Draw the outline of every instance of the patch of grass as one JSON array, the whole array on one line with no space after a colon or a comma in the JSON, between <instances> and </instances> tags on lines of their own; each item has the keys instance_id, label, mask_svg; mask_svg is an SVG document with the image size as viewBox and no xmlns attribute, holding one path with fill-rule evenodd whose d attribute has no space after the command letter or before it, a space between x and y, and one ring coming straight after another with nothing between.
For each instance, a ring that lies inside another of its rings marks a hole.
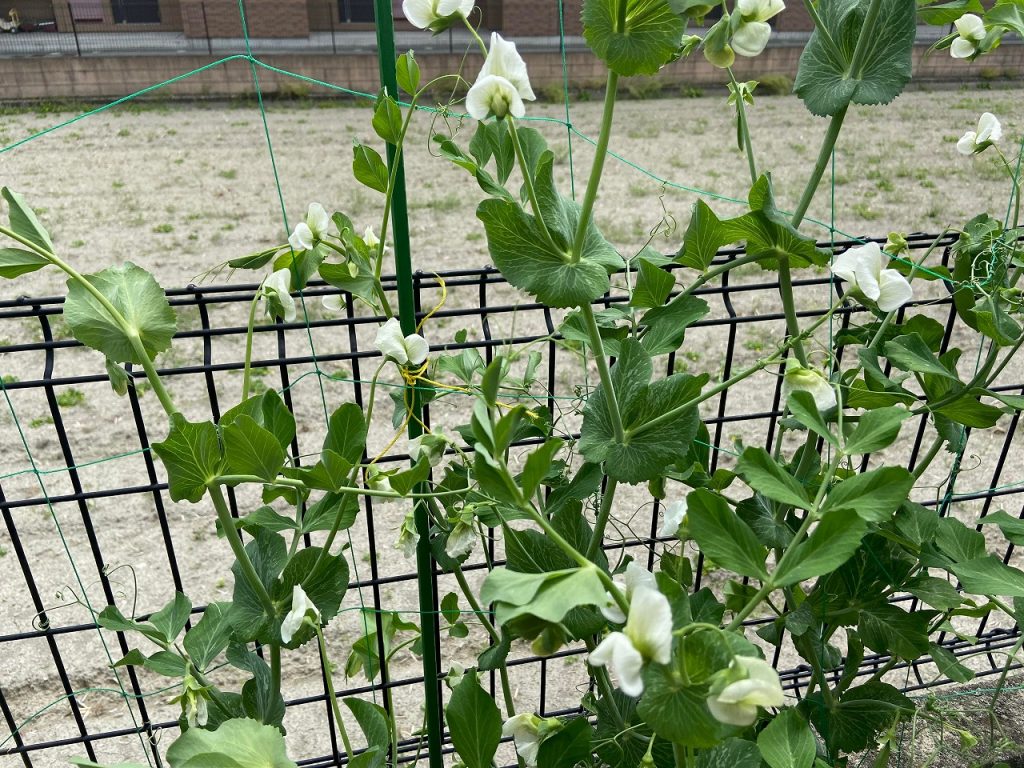
<instances>
[{"instance_id":1,"label":"patch of grass","mask_svg":"<svg viewBox=\"0 0 1024 768\"><path fill-rule=\"evenodd\" d=\"M218 172L218 177L228 180L233 180L237 178L238 174L237 170L233 169L229 169Z\"/></svg>"},{"instance_id":2,"label":"patch of grass","mask_svg":"<svg viewBox=\"0 0 1024 768\"><path fill-rule=\"evenodd\" d=\"M160 224L153 228L153 233L163 234L167 234L173 232L175 228L170 224L164 223Z\"/></svg>"},{"instance_id":3,"label":"patch of grass","mask_svg":"<svg viewBox=\"0 0 1024 768\"><path fill-rule=\"evenodd\" d=\"M115 189L121 189L125 187L125 183L123 181L119 181L115 180L112 184L112 188Z\"/></svg>"},{"instance_id":4,"label":"patch of grass","mask_svg":"<svg viewBox=\"0 0 1024 768\"><path fill-rule=\"evenodd\" d=\"M116 135L121 138L124 138L130 136L130 130L126 128L123 128L118 131Z\"/></svg>"},{"instance_id":5,"label":"patch of grass","mask_svg":"<svg viewBox=\"0 0 1024 768\"><path fill-rule=\"evenodd\" d=\"M72 387L60 393L55 397L58 405L63 408L71 408L82 404L85 400L85 394L81 391Z\"/></svg>"},{"instance_id":6,"label":"patch of grass","mask_svg":"<svg viewBox=\"0 0 1024 768\"><path fill-rule=\"evenodd\" d=\"M757 79L759 84L757 92L775 96L788 95L792 92L794 83L792 78L787 75L781 74L767 74Z\"/></svg>"},{"instance_id":7,"label":"patch of grass","mask_svg":"<svg viewBox=\"0 0 1024 768\"><path fill-rule=\"evenodd\" d=\"M880 219L883 213L872 208L866 202L858 202L851 205L851 210L859 217L866 221L874 221Z\"/></svg>"},{"instance_id":8,"label":"patch of grass","mask_svg":"<svg viewBox=\"0 0 1024 768\"><path fill-rule=\"evenodd\" d=\"M52 417L48 416L32 419L29 423L30 428L37 428L48 425L52 425L54 423Z\"/></svg>"},{"instance_id":9,"label":"patch of grass","mask_svg":"<svg viewBox=\"0 0 1024 768\"><path fill-rule=\"evenodd\" d=\"M0 380L4 385L16 383L20 380L16 375L10 374L4 374ZM1 343L0 346L4 346Z\"/></svg>"}]
</instances>

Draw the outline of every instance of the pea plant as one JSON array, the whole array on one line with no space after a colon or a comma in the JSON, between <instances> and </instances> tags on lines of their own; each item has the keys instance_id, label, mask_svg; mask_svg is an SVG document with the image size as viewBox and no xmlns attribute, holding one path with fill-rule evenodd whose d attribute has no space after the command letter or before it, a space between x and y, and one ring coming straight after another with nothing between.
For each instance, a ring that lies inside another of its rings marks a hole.
<instances>
[{"instance_id":1,"label":"pea plant","mask_svg":"<svg viewBox=\"0 0 1024 768\"><path fill-rule=\"evenodd\" d=\"M208 605L200 620L185 632L192 605L183 593L143 621L110 605L94 617L102 628L133 633L149 646L120 660L180 680L181 732L165 752L171 767L292 766L283 729L282 655L312 642L331 659L323 629L340 612L350 567L337 535L356 523L362 496L407 504L397 546L408 555L428 553L462 588L445 610L467 604L480 623L460 628L479 644L475 669L451 669L445 721L461 766L483 768L496 764L502 738L513 740L520 766L816 768L846 765L851 755L875 748L875 765L886 765L899 722L916 717L915 704L885 677L898 664L929 657L945 677L964 683L974 673L937 640L964 616L1021 619L1024 573L988 551L980 528L926 506L922 476L943 452L962 453L967 430L982 431L1024 407L1024 399L990 388L1022 345L1019 159L1002 154L1000 120L989 112L956 143L965 163L997 158L1013 185L1007 220L983 212L960 227L946 267L935 244L913 261L902 235L832 253L801 228L852 105L888 105L909 83L917 20L956 28L934 47L971 60L994 49L1006 33L1024 33L1024 2L1001 0L986 11L977 0L938 4L900 0L808 0L815 27L800 60L794 92L829 128L792 214L777 208L770 171L759 162L749 128L756 83L735 80L734 58L762 53L783 0L723 1L721 18L704 31L704 0L585 0L583 14L585 40L608 69L597 150L580 203L556 188L555 156L540 133L522 122L534 93L517 47L496 33L485 43L469 22L471 0L405 0L406 18L436 33L465 24L486 61L472 84L455 72L424 83L412 52L396 62L401 95L381 91L371 120L375 132L395 150L388 162L370 146L355 143L355 179L383 196L379 235L314 202L286 242L228 263L264 275L249 312L249 342L240 400L217 421L187 421L153 363L172 344L176 318L154 276L131 261L85 276L61 256L24 197L5 187L10 245L0 250L0 274L9 280L48 267L67 273L65 320L77 340L104 355L113 390L123 395L134 382L124 365L139 366L168 417L168 435L152 447L162 461L173 501L211 504L232 557L233 599ZM585 394L574 422L507 394L536 391L532 365L500 354L487 366L477 354L431 354L432 322L397 316L381 283L400 155L417 105L440 83L462 93L476 128L468 142L461 127L430 136L439 158L473 175L484 195L476 210L493 262L512 286L562 315L561 335L580 341L584 370L595 370L600 384ZM680 57L701 54L728 75L728 97L750 173L747 211L729 218L698 201L677 251L624 254L604 236L593 219L612 135L619 79L656 73ZM294 321L297 294L316 276L355 298L380 320L373 388L383 376L407 385L383 421L395 437L383 448L367 445L375 401L336 404L317 463L300 467L289 454L296 421L276 391L251 392L252 328L264 317ZM696 290L747 264L775 274L788 335L755 363L721 380L686 373L654 374L668 355L684 350L686 330L711 310ZM785 412L773 450L743 444L730 468L711 469L701 405L746 380L780 370ZM376 655L376 630L369 621L343 667L327 664L326 682L349 766L397 766L398 727L386 709L356 697L338 700L333 681L338 673L376 675L393 654ZM576 716L553 718L515 708L507 660L523 642L539 656L583 647L592 684ZM650 572L628 555L613 561L604 547L627 486L645 486L663 509ZM918 297L923 280L946 280L967 339L984 351L973 373ZM800 319L794 273L830 268L837 295L822 315ZM812 672L801 701L788 698L769 658L786 641ZM417 406L446 391L472 399L468 423L426 427ZM909 420L925 419L928 446L912 469L885 459ZM474 588L462 567L489 536L505 558ZM416 647L418 624L385 614L386 648ZM224 489L258 488L264 504L233 520ZM378 462L413 426L408 468L384 469ZM983 518L1013 543L1024 537L1024 522L1000 511ZM722 583L693 591L699 562L714 562ZM224 662L248 677L238 691L217 682ZM868 651L889 659L869 678L857 674ZM498 673L500 705L479 683L484 672ZM822 330L840 313L850 319L825 345ZM614 289L629 301L597 311L593 305ZM368 746L356 750L344 726L355 719ZM742 256L716 261L721 248L742 243Z\"/></svg>"}]
</instances>

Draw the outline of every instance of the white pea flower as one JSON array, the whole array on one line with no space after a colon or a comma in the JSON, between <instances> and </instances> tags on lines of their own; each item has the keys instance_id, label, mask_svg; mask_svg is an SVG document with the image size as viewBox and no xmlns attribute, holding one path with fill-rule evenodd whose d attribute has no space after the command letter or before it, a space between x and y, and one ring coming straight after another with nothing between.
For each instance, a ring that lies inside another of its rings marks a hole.
<instances>
[{"instance_id":1,"label":"white pea flower","mask_svg":"<svg viewBox=\"0 0 1024 768\"><path fill-rule=\"evenodd\" d=\"M330 218L323 206L315 202L310 204L304 221L297 224L288 240L290 245L294 251L312 250L316 244L328 231L330 224Z\"/></svg>"},{"instance_id":2,"label":"white pea flower","mask_svg":"<svg viewBox=\"0 0 1024 768\"><path fill-rule=\"evenodd\" d=\"M293 322L297 317L295 302L290 294L291 282L291 271L287 268L283 268L272 273L264 280L259 293L259 300L266 314L271 317L281 317L286 322Z\"/></svg>"},{"instance_id":3,"label":"white pea flower","mask_svg":"<svg viewBox=\"0 0 1024 768\"><path fill-rule=\"evenodd\" d=\"M958 36L954 39L950 48L950 53L953 58L962 59L970 58L979 52L979 43L984 39L986 32L984 21L977 15L969 13L962 16L954 21Z\"/></svg>"},{"instance_id":4,"label":"white pea flower","mask_svg":"<svg viewBox=\"0 0 1024 768\"><path fill-rule=\"evenodd\" d=\"M453 559L457 559L470 553L474 547L477 539L477 534L472 524L460 521L454 527L449 535L445 548L446 554Z\"/></svg>"},{"instance_id":5,"label":"white pea flower","mask_svg":"<svg viewBox=\"0 0 1024 768\"><path fill-rule=\"evenodd\" d=\"M882 312L892 312L913 299L913 291L909 282L895 269L884 269L883 253L877 243L871 242L862 246L848 250L836 258L832 266L832 273L837 277L850 283L852 291L856 291L869 300L875 302Z\"/></svg>"},{"instance_id":6,"label":"white pea flower","mask_svg":"<svg viewBox=\"0 0 1024 768\"><path fill-rule=\"evenodd\" d=\"M434 428L431 432L422 434L409 440L408 454L413 462L417 462L422 458L426 457L431 467L435 467L440 463L444 456L445 451L450 441L441 428Z\"/></svg>"},{"instance_id":7,"label":"white pea flower","mask_svg":"<svg viewBox=\"0 0 1024 768\"><path fill-rule=\"evenodd\" d=\"M624 580L617 579L613 581L626 598L628 602L633 594L638 588L645 588L656 591L657 587L655 576L651 572L631 561L627 566ZM614 623L622 623L626 621L626 616L610 593L606 591L606 604L600 608L605 618Z\"/></svg>"},{"instance_id":8,"label":"white pea flower","mask_svg":"<svg viewBox=\"0 0 1024 768\"><path fill-rule=\"evenodd\" d=\"M381 242L371 226L367 226L364 232L363 240L367 247L372 251L376 251L378 248ZM389 249L385 244L383 251L385 254Z\"/></svg>"},{"instance_id":9,"label":"white pea flower","mask_svg":"<svg viewBox=\"0 0 1024 768\"><path fill-rule=\"evenodd\" d=\"M666 506L662 522L657 532L658 537L666 537L675 536L687 513L687 502L685 497Z\"/></svg>"},{"instance_id":10,"label":"white pea flower","mask_svg":"<svg viewBox=\"0 0 1024 768\"><path fill-rule=\"evenodd\" d=\"M672 636L672 621L671 608L666 597L658 591L641 586L634 593L630 602L629 618L622 632L614 632L607 635L588 657L588 663L594 666L610 666L617 675L620 689L627 695L636 697L642 694L644 688L642 670L645 662L652 661L665 665L671 660Z\"/></svg>"},{"instance_id":11,"label":"white pea flower","mask_svg":"<svg viewBox=\"0 0 1024 768\"><path fill-rule=\"evenodd\" d=\"M419 29L429 29L433 31L441 31L449 20L457 14L466 17L472 12L474 5L474 0L404 0L402 6L403 12L407 20Z\"/></svg>"},{"instance_id":12,"label":"white pea flower","mask_svg":"<svg viewBox=\"0 0 1024 768\"><path fill-rule=\"evenodd\" d=\"M785 401L792 392L806 392L812 395L818 411L824 413L836 407L837 401L835 391L827 379L816 370L803 367L795 358L788 358L782 386L782 396Z\"/></svg>"},{"instance_id":13,"label":"white pea flower","mask_svg":"<svg viewBox=\"0 0 1024 768\"><path fill-rule=\"evenodd\" d=\"M767 21L785 9L783 0L738 0L735 11L740 17L740 21L731 38L730 45L733 51L737 54L749 57L757 56L764 50L770 38L772 29Z\"/></svg>"},{"instance_id":14,"label":"white pea flower","mask_svg":"<svg viewBox=\"0 0 1024 768\"><path fill-rule=\"evenodd\" d=\"M957 151L966 156L980 153L997 142L1002 138L1002 129L999 121L992 113L986 112L980 116L976 131L967 131L957 143Z\"/></svg>"},{"instance_id":15,"label":"white pea flower","mask_svg":"<svg viewBox=\"0 0 1024 768\"><path fill-rule=\"evenodd\" d=\"M769 663L759 658L742 656L735 658L729 668L723 672L717 684L713 686L706 702L711 714L722 723L743 727L752 725L757 718L758 707L781 707L784 702L784 695L778 674Z\"/></svg>"},{"instance_id":16,"label":"white pea flower","mask_svg":"<svg viewBox=\"0 0 1024 768\"><path fill-rule=\"evenodd\" d=\"M490 50L476 81L467 94L466 101L467 110L472 117L481 121L492 115L502 118L511 113L515 117L523 117L525 113L524 100L535 100L535 95L529 81L526 65L513 42L506 41L495 31L492 35Z\"/></svg>"},{"instance_id":17,"label":"white pea flower","mask_svg":"<svg viewBox=\"0 0 1024 768\"><path fill-rule=\"evenodd\" d=\"M390 358L400 365L420 366L426 361L430 347L420 334L403 335L399 320L393 317L381 326L376 335L375 346L386 357Z\"/></svg>"},{"instance_id":18,"label":"white pea flower","mask_svg":"<svg viewBox=\"0 0 1024 768\"><path fill-rule=\"evenodd\" d=\"M401 550L405 559L412 559L416 557L416 552L418 540L418 533L416 529L415 519L413 511L409 511L404 519L400 529L399 537L394 548Z\"/></svg>"},{"instance_id":19,"label":"white pea flower","mask_svg":"<svg viewBox=\"0 0 1024 768\"><path fill-rule=\"evenodd\" d=\"M513 737L517 754L522 758L527 768L535 768L541 744L545 738L561 728L562 724L555 718L543 719L532 713L520 713L506 720L502 728L502 737Z\"/></svg>"},{"instance_id":20,"label":"white pea flower","mask_svg":"<svg viewBox=\"0 0 1024 768\"><path fill-rule=\"evenodd\" d=\"M281 641L286 644L290 643L293 637L308 617L318 622L320 617L319 610L309 599L300 585L294 585L293 592L292 608L282 621L281 630Z\"/></svg>"}]
</instances>

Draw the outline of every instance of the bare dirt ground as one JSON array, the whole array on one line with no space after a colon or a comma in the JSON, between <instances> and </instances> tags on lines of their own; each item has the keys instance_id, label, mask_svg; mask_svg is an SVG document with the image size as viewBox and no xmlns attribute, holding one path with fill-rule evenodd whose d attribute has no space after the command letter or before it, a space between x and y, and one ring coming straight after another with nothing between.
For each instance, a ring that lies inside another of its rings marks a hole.
<instances>
[{"instance_id":1,"label":"bare dirt ground","mask_svg":"<svg viewBox=\"0 0 1024 768\"><path fill-rule=\"evenodd\" d=\"M293 226L313 199L348 214L359 228L380 225L380 196L351 179L349 140L375 143L366 107L317 102L305 104L269 103L267 119L277 165L272 166L260 115L252 104L120 108L86 119L0 155L0 182L22 192L36 207L61 253L85 273L128 259L150 269L166 288L181 287L220 262L284 241L287 232L275 183L276 172L288 220ZM1003 118L1006 148L1020 139L1020 91L906 93L889 110L853 110L835 157L835 228L851 235L883 235L891 230L936 232L985 210L1002 219L1010 187L991 153L972 159L956 154L954 143L987 110ZM699 189L743 199L748 174L723 97L621 103L611 149L651 175L612 158L596 211L599 226L624 255L632 255L666 221L677 227L652 242L661 251L677 249ZM96 527L101 564L118 569L110 577L120 606L148 614L173 594L172 572L152 496L137 494L94 501L17 508L11 513L46 606L54 607L85 591L97 611L105 602L82 518L86 514ZM489 262L481 226L472 213L482 194L469 176L430 153L430 115L415 120L406 158L415 267L426 272L483 266ZM57 387L75 465L131 454L80 471L86 492L145 483L145 465L129 407L103 383ZM794 206L826 126L791 97L760 97L750 116L759 165L773 173L780 209ZM21 439L42 471L65 466L48 403L40 391L12 390L0 416L0 482L7 500L37 498L41 492ZM231 598L227 547L215 534L211 509L167 503L166 518L185 590L196 604ZM18 723L63 694L44 638L34 637L4 644L0 685ZM551 711L575 705L586 676L581 656L513 668L516 706ZM315 452L323 435L323 410L353 397L353 380L373 373L365 362L358 372L350 364L321 366L341 382L308 376L292 389L303 450ZM390 610L416 611L412 565L391 547L406 505L374 506L377 563L381 577L405 577L382 586L379 604ZM734 390L724 405L723 448L738 439L760 444L777 382L767 371ZM100 638L119 657L114 635L85 632L57 636L73 690L116 688ZM6 526L0 533L0 637L31 631L35 611ZM982 440L973 437L956 489L968 491L1020 480L1020 438L1000 481L991 475L1007 435L1003 422ZM538 122L555 152L562 190L584 186L594 149L555 122ZM287 720L294 759L330 753L324 704L320 702L291 707ZM723 324L692 331L674 368L721 376L729 337ZM751 364L782 338L782 322L765 320L738 325L732 369ZM91 732L131 726L127 704L115 694L98 690L81 697L83 714ZM287 698L323 693L316 653L308 646L286 657ZM654 508L642 489L620 495L614 537L649 533ZM566 414L560 428L573 429L572 397L593 378L565 349L559 351L555 388ZM335 666L342 666L360 626L356 609L374 596L350 589L345 612L329 628ZM211 417L208 382L201 376L175 378L170 386L180 407L193 420ZM0 116L0 146L8 145L72 115L24 113ZM347 331L329 328L285 332L289 350L348 351ZM78 731L64 702L25 726L28 741L72 737ZM542 313L524 310L491 315L487 331L496 336L546 333ZM0 299L63 294L60 275L46 271L0 285ZM46 361L38 351L0 353L0 373L12 382L40 378ZM732 295L733 310L753 320L780 311L775 292L753 287ZM434 345L448 344L460 328L479 341L485 332L478 317L453 317L432 321L426 334ZM61 376L102 372L102 360L87 350L58 350L55 371ZM394 692L403 736L410 736L422 723L418 686ZM371 551L365 517L351 531L353 578L368 579ZM39 341L44 334L35 320L0 324L0 347ZM470 664L484 637L476 626L467 640L444 640L444 663ZM124 736L96 746L101 759L144 759L137 737ZM185 339L158 362L165 367L201 362L201 343ZM600 105L573 104L571 122L583 135L596 136ZM237 401L241 376L228 371L212 377L222 410ZM212 341L212 360L237 362L243 353L237 333ZM432 410L434 423L457 424L465 404L451 398ZM88 610L74 606L50 612L54 627L89 622ZM809 213L818 222L831 222L831 184L824 183ZM151 394L140 401L153 440L162 436L162 416ZM212 307L215 327L241 326L244 306ZM66 471L40 475L49 497L73 491ZM452 288L447 308L478 306L476 287ZM169 692L145 700L151 717L174 719ZM416 676L419 661L404 651L390 670L396 679ZM55 766L83 750L77 746L46 751L33 764ZM277 336L268 332L257 337L255 359L277 357ZM812 308L828 300L828 287L802 288L801 305ZM939 494L950 463L942 459L924 480ZM383 424L371 434L371 453L384 447L393 433ZM564 107L538 104L530 115L564 119ZM953 512L969 521L981 511L980 502L963 502ZM279 372L265 368L258 377L265 387L281 387ZM500 288L489 296L489 305L522 300ZM722 217L743 212L738 204L711 201ZM372 349L372 326L357 331L359 349ZM754 287L766 276L755 268L736 277ZM906 428L906 440L888 458L907 456L915 429ZM167 682L143 673L141 689L155 691ZM716 296L709 319L727 318L728 308ZM1019 364L1004 373L1004 383L1024 382ZM199 326L192 308L179 316L183 328ZM259 505L254 495L238 495L243 512ZM809 222L804 229L827 239L828 228ZM310 319L331 317L311 299ZM363 685L364 679L339 676L339 687ZM390 401L382 391L376 407L390 415ZM441 577L440 594L456 590L455 583ZM942 294L935 284L920 288L926 296ZM944 308L923 309L945 322ZM472 125L465 125L459 140L468 144ZM543 673L547 699L537 702ZM313 366L291 370L292 382ZM56 317L55 334L67 337Z\"/></svg>"}]
</instances>

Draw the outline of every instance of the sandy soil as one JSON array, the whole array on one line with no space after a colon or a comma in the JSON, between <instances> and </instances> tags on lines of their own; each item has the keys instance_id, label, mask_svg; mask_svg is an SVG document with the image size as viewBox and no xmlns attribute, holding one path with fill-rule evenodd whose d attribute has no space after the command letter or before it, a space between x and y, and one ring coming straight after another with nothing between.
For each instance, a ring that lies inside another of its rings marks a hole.
<instances>
[{"instance_id":1,"label":"sandy soil","mask_svg":"<svg viewBox=\"0 0 1024 768\"><path fill-rule=\"evenodd\" d=\"M84 272L127 258L151 269L166 288L183 286L217 263L285 239L286 232L259 113L250 105L203 105L111 110L0 155L0 183L22 191L36 206L60 250ZM905 94L889 111L855 110L835 158L836 229L851 234L941 230L985 209L1002 217L1008 187L990 157L964 159L955 153L954 142L987 109L1004 118L1008 146L1019 137L1019 92ZM612 160L597 211L600 227L624 254L633 254L665 219L678 226L653 244L666 252L677 248L697 195L678 186L743 198L747 165L734 146L734 128L720 98L622 103L611 148L658 178ZM11 515L48 609L85 593L95 607L105 603L98 570L105 565L119 605L148 614L171 596L174 582L154 497L143 493L86 502L16 508ZM99 491L144 483L146 468L130 409L102 383L58 385L72 456L63 456L43 391L13 390L0 418L0 480L7 500L39 498L41 481L31 472L13 414L38 467L47 470L129 454L79 471L84 490ZM351 180L349 138L372 142L367 108L271 103L267 119L289 223L299 220L310 199L345 212L360 226L379 225L379 196ZM407 159L415 267L425 271L483 266L488 260L482 230L472 211L481 194L467 174L430 155L427 117L416 121ZM731 293L731 309L715 296L708 324L692 331L675 369L722 375L729 336L722 322L731 310L750 320L735 327L733 371L752 363L783 336L777 296L756 269L734 277L749 289ZM780 207L793 206L825 126L792 98L760 98L750 117L759 159L775 176ZM166 522L185 591L198 603L231 597L226 547L215 535L210 508L165 502ZM44 638L5 643L0 686L19 723L62 693ZM306 375L292 389L302 451L316 451L323 436L323 410L350 398L373 370L366 362L322 364L338 381ZM432 321L427 334L434 345L448 344L464 328L472 340L547 333L544 314L515 306L514 292L492 288L486 303L513 308L481 318L456 314ZM706 415L725 414L719 444L763 443L777 378L765 372L706 405ZM587 678L579 656L513 668L517 706L552 711L575 705ZM397 579L382 586L378 604L389 610L416 611L413 568L390 547L406 506L396 504L373 507L378 575ZM100 640L119 658L114 635L81 631L57 636L73 689L116 687ZM0 531L0 636L31 631L35 611L7 529ZM1008 434L1003 422L990 435L973 435L956 488L963 493L1019 479L1019 444L1001 479L991 475ZM176 377L170 384L178 404L193 419L210 418L210 386L223 410L239 398L239 374ZM286 720L296 759L329 753L325 706L314 703L292 707ZM572 400L594 380L563 348L549 383L565 412L559 428L573 429ZM292 355L349 352L347 328L327 327L285 331L282 342ZM621 494L611 542L649 532L656 509L641 488ZM316 656L310 646L286 657L287 696L297 698L323 692ZM90 731L130 726L126 702L99 690L80 698ZM369 588L349 591L345 612L328 629L339 667L359 629L357 608L375 601ZM65 702L25 727L26 740L66 738L78 733ZM0 146L58 122L62 116L28 114L0 117ZM39 352L0 353L0 375L26 380L43 376L45 361ZM59 295L63 281L43 271L26 280L0 285L0 297ZM54 367L59 377L101 373L102 361L89 351L60 349ZM421 723L419 687L407 685L394 692L403 735L409 736ZM351 531L353 579L368 579L372 563L365 516ZM569 187L570 149L563 125L538 123L556 152L562 189ZM0 347L43 339L39 322L22 319L0 324ZM444 640L444 662L470 664L484 634L475 627L468 640ZM97 746L101 759L143 759L137 737L120 737ZM186 338L159 361L167 367L201 362L202 344ZM238 362L243 352L238 333L213 339L210 354L214 362ZM570 146L577 190L585 183L593 148L577 137ZM584 135L596 135L600 107L581 103L572 109L572 122ZM212 304L211 325L236 328L244 322L244 306ZM432 410L434 423L459 423L466 403L450 397ZM89 621L88 611L76 605L50 612L51 624L62 627ZM944 456L926 476L922 499L939 494L950 462ZM478 307L478 288L452 286L447 309ZM162 437L162 417L151 394L140 399L152 439ZM48 496L73 492L67 471L41 475ZM274 359L280 351L276 333L258 334L255 359ZM174 718L169 692L145 700L151 717ZM390 671L396 680L417 675L417 660L403 651ZM916 429L909 426L886 460L907 460ZM826 184L811 209L813 219L830 221L830 195ZM806 309L828 300L827 286L801 288ZM57 765L81 747L50 750L35 765ZM385 448L393 433L383 424L371 434L371 452ZM983 510L977 501L957 504L953 512L968 522ZM258 377L264 386L281 387L280 371L269 368ZM192 307L180 312L181 327L198 328L198 312ZM371 349L372 327L358 327L357 348ZM95 524L99 555L93 554L82 518ZM259 504L254 495L240 492L237 506L246 512ZM166 683L143 673L141 689L152 692ZM315 298L307 304L311 319L329 319ZM531 114L564 117L564 109L539 105ZM1004 373L1005 384L1024 381L1019 364ZM297 364L288 372L292 383L314 366ZM721 215L734 215L739 205L712 203ZM381 392L377 412L391 414L386 392ZM455 583L441 576L439 594L456 590ZM538 702L541 672L546 675L546 700ZM922 309L945 322L944 307ZM791 667L796 659L787 648L780 666ZM807 230L827 237L827 230L808 223ZM422 302L429 307L438 294L427 291ZM705 580L719 586L723 580L712 571ZM67 337L57 316L53 333Z\"/></svg>"}]
</instances>

